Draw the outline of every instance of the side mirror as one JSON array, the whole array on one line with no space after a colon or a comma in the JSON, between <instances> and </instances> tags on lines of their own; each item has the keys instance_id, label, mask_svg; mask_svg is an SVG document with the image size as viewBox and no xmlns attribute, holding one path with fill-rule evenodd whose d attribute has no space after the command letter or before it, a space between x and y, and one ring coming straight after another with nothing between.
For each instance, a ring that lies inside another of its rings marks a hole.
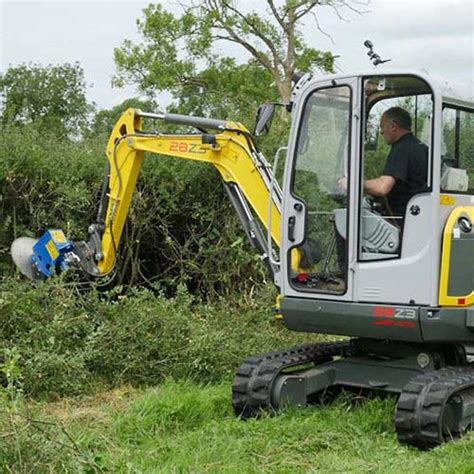
<instances>
[{"instance_id":1,"label":"side mirror","mask_svg":"<svg viewBox=\"0 0 474 474\"><path fill-rule=\"evenodd\" d=\"M275 104L266 103L258 107L253 135L256 137L260 136L269 132L273 118L275 110Z\"/></svg>"}]
</instances>

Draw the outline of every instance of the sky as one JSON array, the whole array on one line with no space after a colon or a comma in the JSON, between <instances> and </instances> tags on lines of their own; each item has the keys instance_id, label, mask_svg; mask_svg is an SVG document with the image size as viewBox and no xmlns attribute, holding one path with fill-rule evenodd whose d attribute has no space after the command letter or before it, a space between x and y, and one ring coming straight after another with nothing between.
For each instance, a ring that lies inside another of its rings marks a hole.
<instances>
[{"instance_id":1,"label":"sky","mask_svg":"<svg viewBox=\"0 0 474 474\"><path fill-rule=\"evenodd\" d=\"M338 10L343 20L329 7L318 7L318 24L331 38L320 32L313 18L308 17L303 29L308 45L323 50L329 50L338 55L337 66L339 71L348 73L373 70L362 42L369 38L375 45L375 50L383 58L392 58L389 66L398 69L421 70L467 87L469 95L474 96L474 0L371 0L369 5L359 5L360 14L346 8ZM143 8L150 2L122 0L68 0L56 1L34 0L0 0L0 71L22 63L38 63L42 65L77 61L83 66L88 87L88 99L95 102L99 108L110 108L128 98L139 95L132 85L122 89L112 88L111 81L115 71L112 51L126 39L140 42L135 20L141 17ZM242 61L247 57L237 47L219 46L220 51L232 54ZM180 11L177 0L161 0L164 6L174 12ZM241 0L245 9L258 8L262 1ZM168 99L164 94L159 98L164 108Z\"/></svg>"}]
</instances>

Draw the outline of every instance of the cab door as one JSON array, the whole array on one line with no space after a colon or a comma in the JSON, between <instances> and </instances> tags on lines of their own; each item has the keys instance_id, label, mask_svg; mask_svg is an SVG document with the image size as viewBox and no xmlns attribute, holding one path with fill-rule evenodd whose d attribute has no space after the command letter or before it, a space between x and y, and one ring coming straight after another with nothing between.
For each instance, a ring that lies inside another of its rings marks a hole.
<instances>
[{"instance_id":1,"label":"cab door","mask_svg":"<svg viewBox=\"0 0 474 474\"><path fill-rule=\"evenodd\" d=\"M355 78L313 82L305 86L296 102L285 170L282 221L281 270L280 278L282 294L286 296L340 300L352 300L352 274L351 267L354 251L357 220L355 211L358 199L355 181L358 176L358 160L354 159L359 148L359 131L360 113L356 102L359 95L359 81Z\"/></svg>"}]
</instances>

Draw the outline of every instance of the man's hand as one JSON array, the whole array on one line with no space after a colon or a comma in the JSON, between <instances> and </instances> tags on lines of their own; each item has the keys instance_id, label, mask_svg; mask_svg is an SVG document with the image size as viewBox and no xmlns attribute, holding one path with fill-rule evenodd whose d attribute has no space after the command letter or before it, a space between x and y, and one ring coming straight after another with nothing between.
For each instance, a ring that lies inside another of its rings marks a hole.
<instances>
[{"instance_id":1,"label":"man's hand","mask_svg":"<svg viewBox=\"0 0 474 474\"><path fill-rule=\"evenodd\" d=\"M338 179L336 183L336 185L335 194L339 195L344 196L347 194L348 182L347 177L343 177L339 179Z\"/></svg>"},{"instance_id":2,"label":"man's hand","mask_svg":"<svg viewBox=\"0 0 474 474\"><path fill-rule=\"evenodd\" d=\"M384 175L377 178L369 180L364 181L364 192L373 196L378 196L383 197L388 195L393 188L397 180L393 177ZM336 185L335 194L343 196L347 194L348 185L348 181L347 177L342 177L337 180Z\"/></svg>"}]
</instances>

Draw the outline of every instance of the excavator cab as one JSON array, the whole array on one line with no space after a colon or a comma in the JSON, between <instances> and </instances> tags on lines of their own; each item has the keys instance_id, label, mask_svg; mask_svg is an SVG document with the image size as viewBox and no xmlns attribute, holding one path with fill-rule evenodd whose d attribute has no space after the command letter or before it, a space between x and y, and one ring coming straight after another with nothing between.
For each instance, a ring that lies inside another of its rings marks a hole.
<instances>
[{"instance_id":1,"label":"excavator cab","mask_svg":"<svg viewBox=\"0 0 474 474\"><path fill-rule=\"evenodd\" d=\"M281 261L280 281L284 298L296 298L306 306L311 301L349 303L437 306L443 298L441 268L451 257L442 252L443 233L448 215L456 208L468 206L463 212L465 220L472 220L472 188L474 180L472 141L467 138L473 117L473 106L445 95L446 91L435 82L415 73L361 75L354 77L337 76L329 80L307 79L295 90L292 128L286 163L283 202ZM381 115L394 106L403 108L411 114L413 133L427 150L426 181L409 199L403 212L394 213L383 199L378 201L364 193L364 181L382 175L390 147L377 137ZM451 280L452 288L457 287L460 298L473 302L474 249L470 237L461 233L470 243L463 244L458 258L466 261ZM296 274L292 269L293 250L308 241L318 241L326 251L321 262L304 275ZM327 332L335 333L334 319L314 316L307 318L307 325L314 325L319 332L328 324ZM340 334L354 333L352 320L341 322Z\"/></svg>"},{"instance_id":2,"label":"excavator cab","mask_svg":"<svg viewBox=\"0 0 474 474\"><path fill-rule=\"evenodd\" d=\"M292 253L287 251L308 239L319 241L326 250L325 257L309 278L285 273L285 290L288 294L315 295L319 298L353 301L363 297L370 299L370 292L375 290L373 283L369 289L357 285L372 268L379 267L382 273L395 261L402 259L403 239L406 215L394 215L384 200L378 202L371 196L364 194L363 185L365 180L382 175L389 148L378 137L379 122L384 111L394 106L405 107L413 117L415 136L427 122L431 123L433 112L433 92L428 83L419 77L409 75L373 76L334 79L330 81L308 81L298 98L299 110L295 112L295 118L286 170L285 199L284 211L287 215L283 222L288 226L286 246L282 254L282 267L291 268ZM420 224L409 230L412 235L424 235ZM431 155L431 130L423 139ZM427 194L431 186L428 180L422 191ZM414 201L410 205L417 209L419 205ZM423 205L427 214L430 206ZM358 296L364 291L369 293Z\"/></svg>"}]
</instances>

